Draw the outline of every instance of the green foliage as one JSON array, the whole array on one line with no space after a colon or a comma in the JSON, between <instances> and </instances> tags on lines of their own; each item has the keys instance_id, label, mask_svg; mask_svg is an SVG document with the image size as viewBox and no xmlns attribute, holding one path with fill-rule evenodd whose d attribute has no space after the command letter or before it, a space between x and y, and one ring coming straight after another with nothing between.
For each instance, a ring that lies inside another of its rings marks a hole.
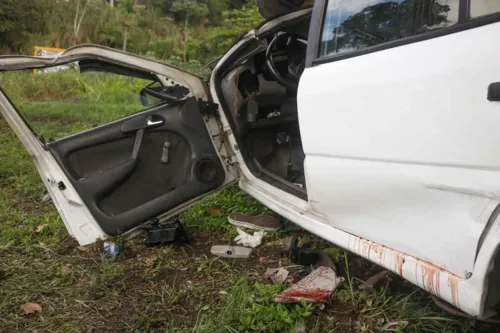
<instances>
[{"instance_id":1,"label":"green foliage","mask_svg":"<svg viewBox=\"0 0 500 333\"><path fill-rule=\"evenodd\" d=\"M174 38L168 38L164 39L159 39L151 41L148 45L148 49L149 55L155 58L160 59L167 59L171 57L177 56L181 56L180 50L181 46L180 41Z\"/></svg>"},{"instance_id":2,"label":"green foliage","mask_svg":"<svg viewBox=\"0 0 500 333\"><path fill-rule=\"evenodd\" d=\"M239 332L285 332L290 330L297 323L303 323L306 318L312 314L311 307L313 305L303 302L296 304L285 304L272 302L272 297L276 296L281 290L281 285L264 285L256 282L253 292L248 295L247 302L248 309L244 310L239 320Z\"/></svg>"},{"instance_id":3,"label":"green foliage","mask_svg":"<svg viewBox=\"0 0 500 333\"><path fill-rule=\"evenodd\" d=\"M139 91L150 82L146 80L109 73L97 72L87 72L81 73L75 70L68 70L54 73L35 75L32 71L0 73L0 86L20 110L37 134L42 135L46 138L59 138L85 130L137 112L144 109L139 98Z\"/></svg>"},{"instance_id":4,"label":"green foliage","mask_svg":"<svg viewBox=\"0 0 500 333\"><path fill-rule=\"evenodd\" d=\"M119 9L128 14L133 13L134 9L134 7L133 9L134 1L132 0L120 0L118 7Z\"/></svg>"},{"instance_id":5,"label":"green foliage","mask_svg":"<svg viewBox=\"0 0 500 333\"><path fill-rule=\"evenodd\" d=\"M253 1L249 1L245 7L241 10L227 10L222 13L222 19L224 25L212 28L206 33L192 41L189 47L188 52L189 58L202 59L207 62L228 50L237 38L259 24L262 20L257 7Z\"/></svg>"},{"instance_id":6,"label":"green foliage","mask_svg":"<svg viewBox=\"0 0 500 333\"><path fill-rule=\"evenodd\" d=\"M24 40L34 33L38 31L41 18L41 16L36 7L35 2L31 1L7 0L2 0L0 3L0 47L7 47L13 50L18 50L22 44Z\"/></svg>"},{"instance_id":7,"label":"green foliage","mask_svg":"<svg viewBox=\"0 0 500 333\"><path fill-rule=\"evenodd\" d=\"M210 0L205 1L195 0L153 0L146 3L146 7L135 8L132 0L122 0L117 7L110 7L105 0L73 0L69 1L49 0L19 1L6 0L0 3L0 52L7 49L11 52L31 54L34 46L45 46L67 48L73 45L83 43L95 43L119 49L123 48L123 43L127 41L127 51L140 54L145 54L161 60L174 61L177 66L198 70L202 65L227 51L237 37L251 29L262 20L254 1L250 0L246 3L242 1Z\"/></svg>"},{"instance_id":8,"label":"green foliage","mask_svg":"<svg viewBox=\"0 0 500 333\"><path fill-rule=\"evenodd\" d=\"M215 25L219 25L224 23L223 16L223 12L227 11L229 9L229 5L227 1L223 0L207 0L207 4L209 11L210 22Z\"/></svg>"},{"instance_id":9,"label":"green foliage","mask_svg":"<svg viewBox=\"0 0 500 333\"><path fill-rule=\"evenodd\" d=\"M208 14L208 8L206 4L199 2L195 0L173 0L172 3L171 9L174 14L183 21L187 19L188 16L192 20L198 20Z\"/></svg>"}]
</instances>

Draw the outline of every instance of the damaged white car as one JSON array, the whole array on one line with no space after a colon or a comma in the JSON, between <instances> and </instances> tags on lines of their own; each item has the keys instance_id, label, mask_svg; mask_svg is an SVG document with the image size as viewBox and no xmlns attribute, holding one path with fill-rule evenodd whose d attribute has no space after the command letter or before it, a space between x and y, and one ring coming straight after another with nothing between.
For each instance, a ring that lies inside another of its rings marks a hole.
<instances>
[{"instance_id":1,"label":"damaged white car","mask_svg":"<svg viewBox=\"0 0 500 333\"><path fill-rule=\"evenodd\" d=\"M316 0L313 8L303 8L301 3L261 6L264 15L284 14L267 21L241 37L227 53L215 63L208 86L200 77L159 62L97 45L76 46L55 57L0 56L0 71L48 68L77 61L80 71L98 70L151 80L152 84L141 90L145 110L81 133L49 142L39 139L4 92L0 91L0 110L32 158L69 232L82 244L129 232L154 218L167 219L181 212L194 202L236 180L240 187L272 210L313 233L390 270L475 317L488 318L500 301L500 218L500 45L500 2L485 0ZM162 101L149 107L151 100Z\"/></svg>"}]
</instances>

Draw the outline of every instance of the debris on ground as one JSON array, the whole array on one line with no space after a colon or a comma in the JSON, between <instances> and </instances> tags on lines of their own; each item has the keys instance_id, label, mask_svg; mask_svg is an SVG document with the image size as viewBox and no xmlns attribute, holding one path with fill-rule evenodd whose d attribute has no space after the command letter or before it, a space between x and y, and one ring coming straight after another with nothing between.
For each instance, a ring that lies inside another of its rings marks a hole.
<instances>
[{"instance_id":1,"label":"debris on ground","mask_svg":"<svg viewBox=\"0 0 500 333\"><path fill-rule=\"evenodd\" d=\"M296 323L293 331L295 333L306 333L306 328L304 323L302 322L298 322L300 323Z\"/></svg>"},{"instance_id":2,"label":"debris on ground","mask_svg":"<svg viewBox=\"0 0 500 333\"><path fill-rule=\"evenodd\" d=\"M315 304L314 304L313 308L321 311L325 309L326 307L324 303L317 303Z\"/></svg>"},{"instance_id":3,"label":"debris on ground","mask_svg":"<svg viewBox=\"0 0 500 333\"><path fill-rule=\"evenodd\" d=\"M291 284L294 284L298 282L308 275L312 272L311 266L309 266L304 268L303 268L292 274L289 274L287 281Z\"/></svg>"},{"instance_id":4,"label":"debris on ground","mask_svg":"<svg viewBox=\"0 0 500 333\"><path fill-rule=\"evenodd\" d=\"M77 280L72 283L72 286L77 287L81 287L86 285L90 282L90 278L86 276L84 276Z\"/></svg>"},{"instance_id":5,"label":"debris on ground","mask_svg":"<svg viewBox=\"0 0 500 333\"><path fill-rule=\"evenodd\" d=\"M292 242L294 238L293 236L288 236L288 237L275 241L266 243L266 246L275 246L283 248L283 250L290 250L292 245Z\"/></svg>"},{"instance_id":6,"label":"debris on ground","mask_svg":"<svg viewBox=\"0 0 500 333\"><path fill-rule=\"evenodd\" d=\"M264 231L276 231L280 229L281 225L280 221L276 218L271 216L265 215L254 216L237 213L233 213L228 216L229 223L238 227L248 228L248 229Z\"/></svg>"},{"instance_id":7,"label":"debris on ground","mask_svg":"<svg viewBox=\"0 0 500 333\"><path fill-rule=\"evenodd\" d=\"M250 248L240 246L222 245L215 245L211 247L211 252L212 254L220 257L229 258L241 258L239 259L249 258L253 250Z\"/></svg>"},{"instance_id":8,"label":"debris on ground","mask_svg":"<svg viewBox=\"0 0 500 333\"><path fill-rule=\"evenodd\" d=\"M62 265L61 270L62 274L65 275L69 275L72 271L70 267L65 265Z\"/></svg>"},{"instance_id":9,"label":"debris on ground","mask_svg":"<svg viewBox=\"0 0 500 333\"><path fill-rule=\"evenodd\" d=\"M358 289L361 290L373 290L378 283L382 280L386 280L389 276L389 272L386 270L384 270L380 272L369 278L359 285Z\"/></svg>"},{"instance_id":10,"label":"debris on ground","mask_svg":"<svg viewBox=\"0 0 500 333\"><path fill-rule=\"evenodd\" d=\"M34 232L38 233L42 231L48 224L41 224L43 225L38 225L34 230Z\"/></svg>"},{"instance_id":11,"label":"debris on ground","mask_svg":"<svg viewBox=\"0 0 500 333\"><path fill-rule=\"evenodd\" d=\"M278 262L278 260L272 259L269 258L258 252L257 255L259 263L260 262L266 264Z\"/></svg>"},{"instance_id":12,"label":"debris on ground","mask_svg":"<svg viewBox=\"0 0 500 333\"><path fill-rule=\"evenodd\" d=\"M266 233L265 231L258 231L251 235L245 232L239 228L237 228L238 236L233 240L238 244L240 244L244 246L249 246L253 248L254 248L260 245L263 237Z\"/></svg>"},{"instance_id":13,"label":"debris on ground","mask_svg":"<svg viewBox=\"0 0 500 333\"><path fill-rule=\"evenodd\" d=\"M90 248L86 246L77 246L78 251L85 253L88 253L90 250Z\"/></svg>"},{"instance_id":14,"label":"debris on ground","mask_svg":"<svg viewBox=\"0 0 500 333\"><path fill-rule=\"evenodd\" d=\"M273 298L273 302L284 303L292 303L299 302L303 300L310 303L318 303L322 302L334 292L337 287L344 279L342 278L337 278L334 268L322 266L314 270L307 276L282 292L277 296Z\"/></svg>"},{"instance_id":15,"label":"debris on ground","mask_svg":"<svg viewBox=\"0 0 500 333\"><path fill-rule=\"evenodd\" d=\"M331 257L326 253L322 251L305 248L298 247L299 241L296 237L292 240L291 251L291 259L294 264L306 266L310 265L330 267L334 269L335 268L335 264Z\"/></svg>"},{"instance_id":16,"label":"debris on ground","mask_svg":"<svg viewBox=\"0 0 500 333\"><path fill-rule=\"evenodd\" d=\"M205 208L205 211L210 215L219 215L221 212L222 211L218 208Z\"/></svg>"},{"instance_id":17,"label":"debris on ground","mask_svg":"<svg viewBox=\"0 0 500 333\"><path fill-rule=\"evenodd\" d=\"M167 221L160 222L158 219L154 219L145 224L144 228L147 232L146 246L149 247L174 243L179 244L189 244L189 238L185 228L179 220Z\"/></svg>"},{"instance_id":18,"label":"debris on ground","mask_svg":"<svg viewBox=\"0 0 500 333\"><path fill-rule=\"evenodd\" d=\"M157 261L157 259L158 259L156 255L152 255L147 257L144 259L145 264L148 266L154 266Z\"/></svg>"},{"instance_id":19,"label":"debris on ground","mask_svg":"<svg viewBox=\"0 0 500 333\"><path fill-rule=\"evenodd\" d=\"M42 312L42 308L40 304L31 302L26 302L28 303L25 303L20 306L20 310L23 311L24 314L32 314L36 312L40 313Z\"/></svg>"},{"instance_id":20,"label":"debris on ground","mask_svg":"<svg viewBox=\"0 0 500 333\"><path fill-rule=\"evenodd\" d=\"M286 281L289 273L287 269L283 267L279 267L275 268L270 268L266 269L266 271L265 276L269 278L275 283L282 283Z\"/></svg>"},{"instance_id":21,"label":"debris on ground","mask_svg":"<svg viewBox=\"0 0 500 333\"><path fill-rule=\"evenodd\" d=\"M120 252L121 247L120 244L114 243L116 242L107 241L105 242L104 243L104 256L108 258L113 258L117 256Z\"/></svg>"},{"instance_id":22,"label":"debris on ground","mask_svg":"<svg viewBox=\"0 0 500 333\"><path fill-rule=\"evenodd\" d=\"M400 332L409 325L408 321L404 320L400 320L402 321L395 321L387 323L382 329L382 331L387 332Z\"/></svg>"},{"instance_id":23,"label":"debris on ground","mask_svg":"<svg viewBox=\"0 0 500 333\"><path fill-rule=\"evenodd\" d=\"M49 193L46 193L42 198L41 200L44 202L46 202L51 200L51 197Z\"/></svg>"}]
</instances>

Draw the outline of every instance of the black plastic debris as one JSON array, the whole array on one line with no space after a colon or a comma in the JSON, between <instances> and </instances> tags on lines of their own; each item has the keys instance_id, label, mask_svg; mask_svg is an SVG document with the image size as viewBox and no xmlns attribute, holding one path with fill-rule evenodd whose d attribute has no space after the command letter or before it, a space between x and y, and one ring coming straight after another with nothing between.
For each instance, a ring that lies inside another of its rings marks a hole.
<instances>
[{"instance_id":1,"label":"black plastic debris","mask_svg":"<svg viewBox=\"0 0 500 333\"><path fill-rule=\"evenodd\" d=\"M319 250L315 250L298 246L299 242L298 237L293 237L291 244L291 259L294 264L300 265L307 266L311 265L317 267L321 266L328 267L335 269L335 264L331 257L326 253Z\"/></svg>"},{"instance_id":2,"label":"black plastic debris","mask_svg":"<svg viewBox=\"0 0 500 333\"><path fill-rule=\"evenodd\" d=\"M185 228L179 220L161 222L160 223L158 219L154 219L144 225L144 228L147 232L147 239L145 245L148 247L171 244L189 244L189 239Z\"/></svg>"}]
</instances>

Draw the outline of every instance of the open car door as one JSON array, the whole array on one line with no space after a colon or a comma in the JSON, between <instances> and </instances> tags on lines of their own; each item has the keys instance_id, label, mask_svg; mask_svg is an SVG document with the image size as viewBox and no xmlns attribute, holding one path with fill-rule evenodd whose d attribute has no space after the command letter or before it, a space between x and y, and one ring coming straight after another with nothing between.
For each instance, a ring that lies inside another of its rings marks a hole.
<instances>
[{"instance_id":1,"label":"open car door","mask_svg":"<svg viewBox=\"0 0 500 333\"><path fill-rule=\"evenodd\" d=\"M218 189L234 180L237 176L226 168L220 156L227 156L215 115L216 105L211 103L205 86L201 78L165 64L123 52L99 46L85 45L72 48L53 58L46 58L22 56L0 56L0 72L30 69L42 70L76 62L80 71L91 70L147 79L153 84L142 89L139 96L145 105L153 97L155 104L135 113L76 134L47 142L33 131L23 115L14 105L4 90L0 88L0 111L29 153L69 232L83 245L111 236L115 236L131 230L156 217L168 217L178 213L201 197Z\"/></svg>"}]
</instances>

